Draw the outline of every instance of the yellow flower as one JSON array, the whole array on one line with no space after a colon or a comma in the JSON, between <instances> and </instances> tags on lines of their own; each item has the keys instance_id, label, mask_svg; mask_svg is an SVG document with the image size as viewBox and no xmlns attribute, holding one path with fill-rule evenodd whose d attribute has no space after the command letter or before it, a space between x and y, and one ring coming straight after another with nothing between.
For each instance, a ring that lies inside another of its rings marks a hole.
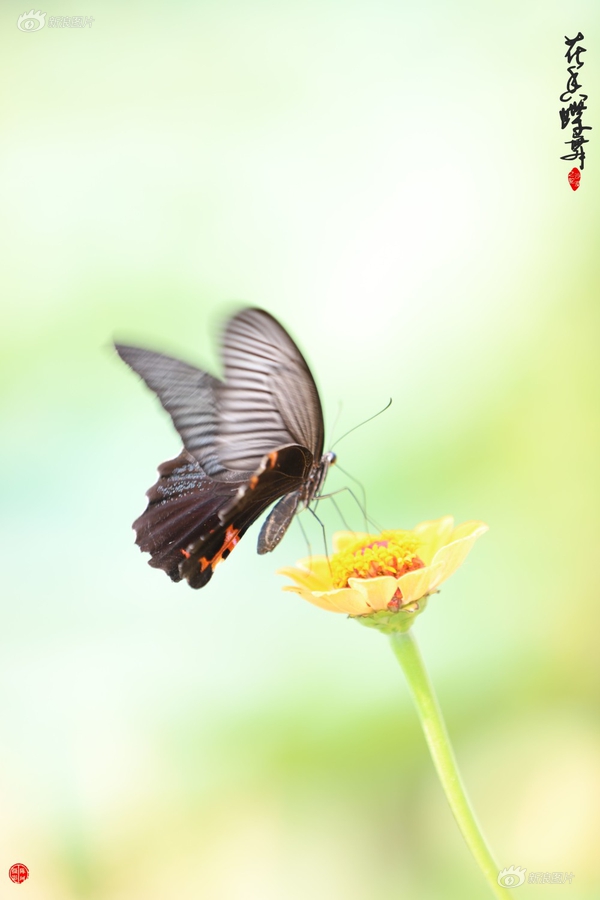
<instances>
[{"instance_id":1,"label":"yellow flower","mask_svg":"<svg viewBox=\"0 0 600 900\"><path fill-rule=\"evenodd\" d=\"M488 526L479 521L469 521L455 527L451 515L437 520L422 522L411 531L384 531L379 536L365 533L337 532L333 538L334 553L330 560L323 556L309 558L298 561L297 567L288 567L278 570L296 583L282 588L296 593L317 606L333 612L345 613L383 630L404 630L406 614L422 612L428 596L462 564L476 540L488 530Z\"/></svg>"}]
</instances>

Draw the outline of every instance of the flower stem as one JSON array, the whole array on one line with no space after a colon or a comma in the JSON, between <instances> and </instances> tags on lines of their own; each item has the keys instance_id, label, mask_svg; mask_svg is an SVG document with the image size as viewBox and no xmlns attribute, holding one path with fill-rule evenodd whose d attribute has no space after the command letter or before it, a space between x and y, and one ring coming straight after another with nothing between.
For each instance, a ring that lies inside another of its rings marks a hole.
<instances>
[{"instance_id":1,"label":"flower stem","mask_svg":"<svg viewBox=\"0 0 600 900\"><path fill-rule=\"evenodd\" d=\"M411 631L391 635L392 648L406 676L436 769L457 824L465 840L494 895L498 898L509 898L509 892L500 886L497 880L499 869L485 840L470 804L460 777L440 708L417 645Z\"/></svg>"}]
</instances>

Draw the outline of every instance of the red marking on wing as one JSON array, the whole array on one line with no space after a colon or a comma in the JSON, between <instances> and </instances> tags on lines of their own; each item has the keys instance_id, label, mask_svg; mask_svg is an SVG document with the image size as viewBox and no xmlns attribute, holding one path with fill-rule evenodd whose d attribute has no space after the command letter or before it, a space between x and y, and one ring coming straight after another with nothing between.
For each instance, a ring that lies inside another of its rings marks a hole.
<instances>
[{"instance_id":1,"label":"red marking on wing","mask_svg":"<svg viewBox=\"0 0 600 900\"><path fill-rule=\"evenodd\" d=\"M240 539L239 530L230 525L226 529L224 540L222 545L218 551L210 560L203 556L198 560L202 572L210 566L213 571L218 563L228 556L232 549L236 546Z\"/></svg>"},{"instance_id":2,"label":"red marking on wing","mask_svg":"<svg viewBox=\"0 0 600 900\"><path fill-rule=\"evenodd\" d=\"M239 540L239 531L230 525L227 529L225 536L225 541L223 549L227 549L231 550L236 546Z\"/></svg>"},{"instance_id":3,"label":"red marking on wing","mask_svg":"<svg viewBox=\"0 0 600 900\"><path fill-rule=\"evenodd\" d=\"M182 548L181 547L180 551L186 559L189 559L190 557L190 553L186 550Z\"/></svg>"}]
</instances>

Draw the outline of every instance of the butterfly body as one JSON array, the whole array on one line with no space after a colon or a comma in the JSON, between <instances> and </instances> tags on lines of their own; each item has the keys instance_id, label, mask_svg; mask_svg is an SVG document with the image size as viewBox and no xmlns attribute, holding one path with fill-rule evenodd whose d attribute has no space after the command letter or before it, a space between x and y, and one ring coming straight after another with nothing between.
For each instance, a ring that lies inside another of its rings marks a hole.
<instances>
[{"instance_id":1,"label":"butterfly body","mask_svg":"<svg viewBox=\"0 0 600 900\"><path fill-rule=\"evenodd\" d=\"M159 480L148 492L148 509L133 523L139 547L151 554L150 565L161 568L175 581L185 578L193 588L201 588L210 580L217 564L228 556L249 527L274 501L279 500L263 524L258 541L258 553L270 552L278 545L297 511L308 506L320 493L328 470L335 460L334 453L323 453L324 427L319 395L308 366L291 337L273 317L260 309L246 309L231 318L225 327L222 345L225 376L223 381L180 360L140 348L116 344L119 355L157 395L171 417L185 445L180 456L159 466Z\"/></svg>"}]
</instances>

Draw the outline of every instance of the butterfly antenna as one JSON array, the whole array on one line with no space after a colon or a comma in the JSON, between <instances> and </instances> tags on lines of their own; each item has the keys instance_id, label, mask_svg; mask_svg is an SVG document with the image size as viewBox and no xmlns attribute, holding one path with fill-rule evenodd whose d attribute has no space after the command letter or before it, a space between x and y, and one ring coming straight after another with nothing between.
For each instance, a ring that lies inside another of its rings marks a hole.
<instances>
[{"instance_id":1,"label":"butterfly antenna","mask_svg":"<svg viewBox=\"0 0 600 900\"><path fill-rule=\"evenodd\" d=\"M336 414L333 423L331 431L332 435L335 433L335 430L339 421L343 406L342 400L338 400L338 405Z\"/></svg>"},{"instance_id":2,"label":"butterfly antenna","mask_svg":"<svg viewBox=\"0 0 600 900\"><path fill-rule=\"evenodd\" d=\"M350 429L339 438L335 442L332 446L331 449L337 445L343 439L351 433L377 417L387 410L391 406L392 402L392 398L390 398L387 404L380 410L376 413L360 423Z\"/></svg>"}]
</instances>

